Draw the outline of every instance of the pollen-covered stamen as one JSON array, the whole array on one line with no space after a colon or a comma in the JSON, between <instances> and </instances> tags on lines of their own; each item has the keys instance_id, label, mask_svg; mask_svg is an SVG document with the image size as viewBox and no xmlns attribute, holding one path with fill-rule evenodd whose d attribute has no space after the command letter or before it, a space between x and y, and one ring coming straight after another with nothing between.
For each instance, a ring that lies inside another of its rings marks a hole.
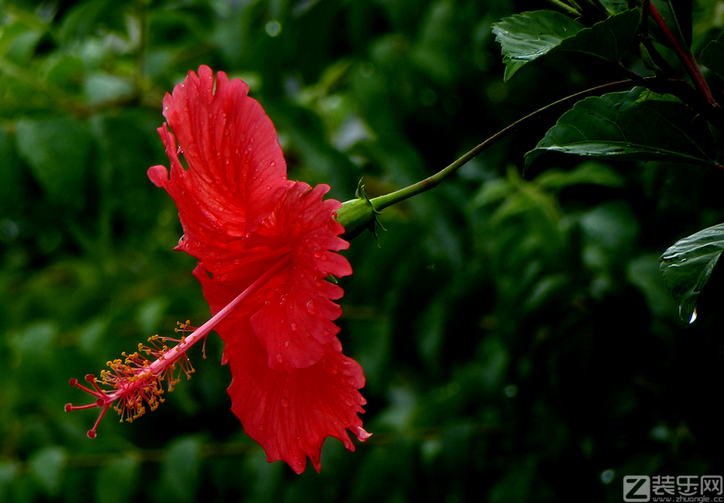
<instances>
[{"instance_id":1,"label":"pollen-covered stamen","mask_svg":"<svg viewBox=\"0 0 724 503\"><path fill-rule=\"evenodd\" d=\"M194 370L185 352L190 346L184 336L179 340L156 336L148 338L149 345L139 344L138 351L128 354L122 353L123 358L107 362L108 369L103 370L98 378L89 373L86 377L86 381L92 384L92 389L82 385L75 379L71 379L70 384L97 398L94 403L80 406L66 404L65 411L100 407L102 410L94 426L88 433L89 438L95 438L97 428L106 411L115 403L114 409L118 412L121 421L125 420L131 422L144 414L147 406L154 411L163 400L163 381L166 381L168 391L172 391L184 373L189 380ZM179 346L184 346L183 351L175 351L170 359L169 354L172 350L176 350ZM178 343L176 347L170 349L166 342ZM146 355L154 357L153 363Z\"/></svg>"},{"instance_id":2,"label":"pollen-covered stamen","mask_svg":"<svg viewBox=\"0 0 724 503\"><path fill-rule=\"evenodd\" d=\"M183 338L187 333L191 333L199 329L198 327L194 327L190 325L190 319L185 322L177 322L177 326L173 329L177 333L181 333ZM202 348L202 355L205 360L206 358L206 338L204 338L204 342Z\"/></svg>"},{"instance_id":3,"label":"pollen-covered stamen","mask_svg":"<svg viewBox=\"0 0 724 503\"><path fill-rule=\"evenodd\" d=\"M138 351L130 354L122 353L123 358L107 362L109 369L101 372L100 379L90 374L86 375L86 381L92 384L92 389L80 384L77 379L70 379L70 385L82 390L96 398L94 403L78 406L67 403L64 408L66 412L97 407L101 408L101 412L92 429L88 431L88 438L95 438L98 425L110 406L116 402L114 409L119 413L121 420L132 421L145 413L147 404L153 411L164 401L162 384L165 379L169 392L179 381L183 373L189 378L194 371L186 353L192 346L207 336L213 328L240 304L248 299L273 277L292 263L291 255L285 255L273 266L203 325L197 328L192 327L189 322L179 323L176 332L183 334L177 339L155 336L149 337L150 346L139 344ZM168 347L167 342L176 343L173 347ZM155 358L152 362L147 356Z\"/></svg>"}]
</instances>

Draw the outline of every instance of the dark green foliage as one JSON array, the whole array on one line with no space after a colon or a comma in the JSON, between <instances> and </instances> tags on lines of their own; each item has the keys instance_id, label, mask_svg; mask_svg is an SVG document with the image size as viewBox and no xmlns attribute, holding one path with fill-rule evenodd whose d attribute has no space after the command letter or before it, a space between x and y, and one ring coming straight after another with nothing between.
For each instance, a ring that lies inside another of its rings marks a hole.
<instances>
[{"instance_id":1,"label":"dark green foliage","mask_svg":"<svg viewBox=\"0 0 724 503\"><path fill-rule=\"evenodd\" d=\"M720 34L718 38L709 42L702 51L701 58L702 63L706 66L720 78L724 79L724 34Z\"/></svg>"},{"instance_id":2,"label":"dark green foliage","mask_svg":"<svg viewBox=\"0 0 724 503\"><path fill-rule=\"evenodd\" d=\"M492 27L497 39L501 46L503 61L506 65L505 80L509 80L521 66L542 56L559 51L574 51L593 56L609 63L615 63L620 60L633 40L637 30L640 13L634 9L607 18L588 28L560 13L553 11L533 11L506 18Z\"/></svg>"},{"instance_id":3,"label":"dark green foliage","mask_svg":"<svg viewBox=\"0 0 724 503\"><path fill-rule=\"evenodd\" d=\"M468 0L300 1L5 1L0 4L0 379L0 503L165 501L472 502L621 501L624 475L723 475L724 439L717 399L721 394L724 347L721 336L724 284L715 265L720 253L722 209L721 131L706 122L715 112L666 84L655 92L634 87L685 73L660 31L649 18L651 43L636 38L640 1L570 2L569 10L529 12L541 3ZM172 251L182 233L174 204L145 177L149 166L168 163L158 136L163 95L201 63L245 79L276 125L292 179L331 184L331 198L352 200L360 178L372 199L430 176L491 135L534 110L586 88L631 77L619 74L618 62L650 77L622 93L610 93L536 115L431 191L382 211L379 244L369 232L357 236L346 253L355 273L339 282L345 291L340 337L346 353L361 363L367 377L365 428L374 435L351 454L334 438L325 444L320 475L311 468L298 477L283 463L270 464L230 411L228 367L220 366L222 342L212 333L203 360L200 348L191 350L194 378L178 384L159 409L128 425L109 412L93 441L84 436L97 417L94 411L63 412L64 403L87 403L67 381L95 372L154 333L171 336L177 319L199 325L210 316L188 256ZM675 29L675 37L701 57L714 96L722 96L722 52L715 2L656 2L656 6ZM541 155L522 176L524 161L554 149L580 155ZM654 49L670 62L671 69L651 64ZM697 304L698 320L687 327L686 322Z\"/></svg>"},{"instance_id":4,"label":"dark green foliage","mask_svg":"<svg viewBox=\"0 0 724 503\"><path fill-rule=\"evenodd\" d=\"M607 94L600 97L588 98L577 103L572 110L562 115L556 124L526 157L527 162L532 162L544 152L557 152L590 157L638 160L653 160L715 166L715 146L708 124L691 109L671 96L658 96L642 88L635 88L628 92Z\"/></svg>"}]
</instances>

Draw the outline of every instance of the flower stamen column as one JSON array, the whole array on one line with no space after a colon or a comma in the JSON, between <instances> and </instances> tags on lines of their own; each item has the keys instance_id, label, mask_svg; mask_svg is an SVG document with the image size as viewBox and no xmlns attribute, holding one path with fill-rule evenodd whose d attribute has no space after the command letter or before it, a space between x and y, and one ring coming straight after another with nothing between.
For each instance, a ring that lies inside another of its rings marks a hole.
<instances>
[{"instance_id":1,"label":"flower stamen column","mask_svg":"<svg viewBox=\"0 0 724 503\"><path fill-rule=\"evenodd\" d=\"M114 407L123 420L132 421L145 413L145 403L154 411L163 400L161 396L164 392L162 382L166 379L170 392L179 379L173 375L178 363L182 369L178 376L183 373L189 378L194 371L186 354L189 349L209 334L217 324L227 317L235 308L247 300L278 273L292 263L292 254L285 254L279 261L209 320L188 335L184 334L175 346L170 348L165 346L152 348L139 344L139 351L128 355L124 352L125 362L120 359L108 362L109 370L102 370L100 379L89 373L85 378L93 387L92 389L82 385L74 378L70 380L70 384L97 398L94 403L78 406L66 403L65 412L98 407L102 409L94 425L87 433L89 438L95 438L97 428L108 409L116 402L121 402ZM148 341L167 341L171 339L154 336ZM141 353L145 353L156 357L155 361L150 361ZM100 385L110 386L109 390L104 390Z\"/></svg>"}]
</instances>

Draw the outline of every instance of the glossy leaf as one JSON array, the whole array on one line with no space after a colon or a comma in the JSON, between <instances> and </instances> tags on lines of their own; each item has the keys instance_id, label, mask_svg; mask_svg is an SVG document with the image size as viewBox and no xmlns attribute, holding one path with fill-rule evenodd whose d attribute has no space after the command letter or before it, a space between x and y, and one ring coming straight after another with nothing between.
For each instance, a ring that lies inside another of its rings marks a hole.
<instances>
[{"instance_id":1,"label":"glossy leaf","mask_svg":"<svg viewBox=\"0 0 724 503\"><path fill-rule=\"evenodd\" d=\"M724 249L724 224L717 224L678 241L664 252L661 258L660 271L664 276L666 284L679 304L679 313L681 320L688 323L693 321L693 317L699 295L709 279Z\"/></svg>"},{"instance_id":2,"label":"glossy leaf","mask_svg":"<svg viewBox=\"0 0 724 503\"><path fill-rule=\"evenodd\" d=\"M534 149L526 154L526 165L529 165L545 152L557 152L592 157L626 160L656 160L710 166L715 166L715 145L707 124L685 105L669 97L655 95L641 88L635 88L630 91L589 98L576 103L572 109L561 116L555 126L550 129Z\"/></svg>"},{"instance_id":3,"label":"glossy leaf","mask_svg":"<svg viewBox=\"0 0 724 503\"><path fill-rule=\"evenodd\" d=\"M493 31L500 45L506 69L504 79L508 80L525 64L547 54L559 51L572 51L585 53L611 63L618 62L636 34L639 15L635 10L626 11L606 19L588 28L564 15L554 11L539 10L515 15L504 19L493 25Z\"/></svg>"}]
</instances>

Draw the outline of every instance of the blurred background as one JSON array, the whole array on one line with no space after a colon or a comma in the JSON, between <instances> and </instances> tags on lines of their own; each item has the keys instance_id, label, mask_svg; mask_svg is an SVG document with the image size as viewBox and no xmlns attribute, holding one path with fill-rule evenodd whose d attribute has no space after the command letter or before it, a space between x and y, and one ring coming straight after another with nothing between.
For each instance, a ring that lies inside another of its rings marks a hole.
<instances>
[{"instance_id":1,"label":"blurred background","mask_svg":"<svg viewBox=\"0 0 724 503\"><path fill-rule=\"evenodd\" d=\"M724 447L721 410L724 352L722 337L722 273L715 272L701 299L698 321L685 328L658 271L658 256L677 239L724 220L722 173L668 163L610 164L558 157L543 161L522 176L523 157L554 123L556 115L544 115L483 153L437 189L384 212L378 245L370 232L356 237L347 253L355 274L344 279L340 338L347 354L361 363L367 377L365 428L375 434L351 454L334 438L325 442L320 475L311 466L299 477L283 462L268 464L261 448L246 436L230 408L228 367L220 366L221 340L210 335L204 360L198 347L189 352L197 374L179 384L163 405L132 424L120 423L112 410L102 422L95 440L85 438L97 417L96 410L64 413L63 404L89 400L67 381L95 372L154 333L170 336L177 320L202 324L210 316L189 256L172 251L182 233L173 200L147 180L147 167L168 162L156 130L162 123L161 98L201 63L244 79L274 122L288 162L289 178L332 185L331 198L349 200L362 177L370 195L380 195L429 176L514 120L570 93L619 78L612 69L578 55L554 55L526 66L507 84L490 24L512 13L551 6L543 2L464 0L126 0L46 1L2 0L0 8L0 502L228 501L481 502L621 501L624 475L724 475ZM695 49L722 29L724 1L701 0L695 7ZM723 84L711 77L716 94Z\"/></svg>"}]
</instances>

